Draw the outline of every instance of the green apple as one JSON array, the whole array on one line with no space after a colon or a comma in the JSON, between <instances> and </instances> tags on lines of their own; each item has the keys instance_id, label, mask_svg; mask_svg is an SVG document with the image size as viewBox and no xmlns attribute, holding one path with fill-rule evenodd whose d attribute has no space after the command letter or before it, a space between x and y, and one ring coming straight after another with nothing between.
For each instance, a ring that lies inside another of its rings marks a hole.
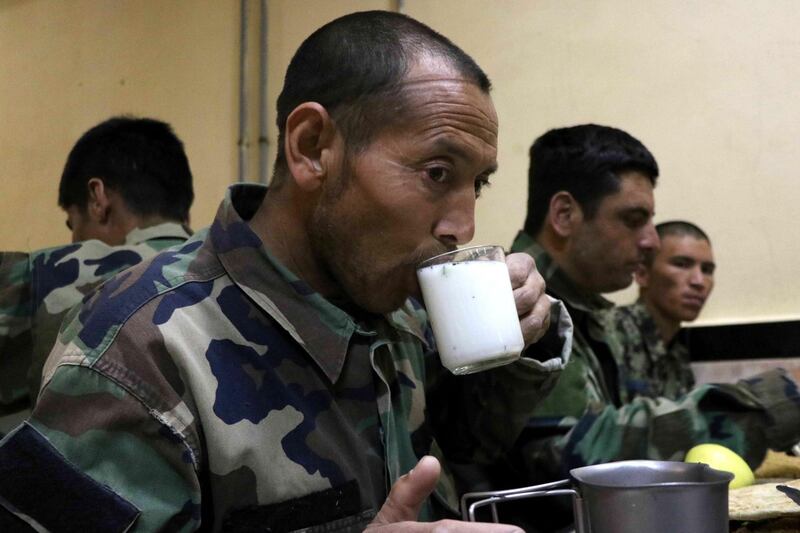
<instances>
[{"instance_id":1,"label":"green apple","mask_svg":"<svg viewBox=\"0 0 800 533\"><path fill-rule=\"evenodd\" d=\"M687 453L685 458L685 462L690 463L704 463L715 469L733 473L734 477L729 484L729 488L733 489L750 485L754 482L754 474L746 462L737 454L728 448L718 444L709 443L698 445L690 449Z\"/></svg>"}]
</instances>

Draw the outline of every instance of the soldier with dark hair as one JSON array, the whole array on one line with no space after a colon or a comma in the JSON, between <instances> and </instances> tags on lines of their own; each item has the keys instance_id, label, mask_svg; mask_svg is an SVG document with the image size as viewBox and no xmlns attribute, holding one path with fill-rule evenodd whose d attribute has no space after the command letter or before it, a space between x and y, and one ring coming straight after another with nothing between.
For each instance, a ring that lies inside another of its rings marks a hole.
<instances>
[{"instance_id":1,"label":"soldier with dark hair","mask_svg":"<svg viewBox=\"0 0 800 533\"><path fill-rule=\"evenodd\" d=\"M546 282L548 293L563 300L575 324L571 359L552 393L540 403L517 444L516 455L501 477L503 486L521 486L567 478L571 468L625 459L682 460L686 450L701 442L718 442L740 453L752 467L758 465L769 446L782 450L800 438L800 395L796 384L782 371L761 375L740 385L704 385L672 398L635 390L624 362L624 333L614 328L611 303L600 294L629 287L642 263L659 248L659 238L651 220L654 212L653 188L659 171L654 157L640 141L620 129L591 124L551 130L537 139L530 150L528 217L511 250L531 253ZM546 531L565 526L573 519L570 507L526 500L519 515L538 530Z\"/></svg>"},{"instance_id":2,"label":"soldier with dark hair","mask_svg":"<svg viewBox=\"0 0 800 533\"><path fill-rule=\"evenodd\" d=\"M122 116L106 120L84 133L71 150L64 168L59 187L58 203L68 214L67 224L73 235L73 242L96 239L111 245L125 244L127 235L135 228L151 227L162 222L169 222L188 225L190 208L194 198L191 173L183 145L168 124L154 119Z\"/></svg>"},{"instance_id":3,"label":"soldier with dark hair","mask_svg":"<svg viewBox=\"0 0 800 533\"><path fill-rule=\"evenodd\" d=\"M278 105L281 148L271 188L241 184L230 188L207 235L163 253L111 279L71 315L48 362L40 398L30 420L7 437L0 449L0 474L23 460L26 474L12 485L0 475L0 504L22 520L49 528L69 519L74 530L344 531L413 530L509 531L498 524L410 523L457 517L458 490L448 472L448 461L490 463L513 444L533 405L553 386L568 354L569 321L544 293L544 284L529 255L509 254L507 264L527 351L516 363L470 376L454 377L441 366L420 300L416 264L473 238L475 200L496 167L497 121L486 78L474 62L447 39L417 21L394 12L364 12L344 16L320 28L303 43L290 64ZM444 433L459 445L439 446ZM453 395L434 395L442 385Z\"/></svg>"},{"instance_id":4,"label":"soldier with dark hair","mask_svg":"<svg viewBox=\"0 0 800 533\"><path fill-rule=\"evenodd\" d=\"M38 394L43 364L54 344L63 318L69 309L106 279L168 247L185 242L191 233L187 226L193 195L192 176L182 143L168 124L154 119L122 116L104 121L84 133L71 150L60 180L58 203L67 214L67 225L72 232L72 244L28 252L4 252L0 254L0 406L3 413L16 412L25 408Z\"/></svg>"},{"instance_id":5,"label":"soldier with dark hair","mask_svg":"<svg viewBox=\"0 0 800 533\"><path fill-rule=\"evenodd\" d=\"M546 282L548 293L563 300L575 324L571 358L552 393L537 405L501 478L503 485L514 487L568 478L570 468L625 459L683 460L686 450L702 442L717 442L742 455L753 468L759 464L768 448L787 449L800 438L800 390L783 371L764 373L738 385L704 385L672 398L632 391L623 359L624 339L611 320L612 304L600 294L629 287L642 262L659 248L659 238L651 220L654 212L653 188L659 171L653 156L641 142L620 129L590 124L551 130L535 141L530 151L529 212L524 231L519 234L511 250L531 253ZM525 500L515 511L538 531L557 530L572 521L571 507Z\"/></svg>"}]
</instances>

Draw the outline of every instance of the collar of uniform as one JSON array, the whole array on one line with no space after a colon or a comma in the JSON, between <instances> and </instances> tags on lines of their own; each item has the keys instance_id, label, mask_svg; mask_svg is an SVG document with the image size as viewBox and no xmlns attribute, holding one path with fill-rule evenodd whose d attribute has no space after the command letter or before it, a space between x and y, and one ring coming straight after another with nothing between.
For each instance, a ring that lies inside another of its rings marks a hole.
<instances>
[{"instance_id":1,"label":"collar of uniform","mask_svg":"<svg viewBox=\"0 0 800 533\"><path fill-rule=\"evenodd\" d=\"M627 307L631 313L635 315L640 323L644 325L647 333L653 336L653 342L659 341L663 343L665 347L668 351L679 350L688 350L688 329L681 326L674 336L668 343L664 342L658 330L658 327L653 316L648 309L641 296L637 301Z\"/></svg>"},{"instance_id":2,"label":"collar of uniform","mask_svg":"<svg viewBox=\"0 0 800 533\"><path fill-rule=\"evenodd\" d=\"M332 382L336 382L343 368L352 334L374 335L374 332L366 331L359 327L352 317L328 301L283 266L269 253L257 235L252 230L246 222L252 217L266 194L267 187L255 184L238 184L230 187L210 229L209 238L216 254L231 279L263 310L279 323L305 350Z\"/></svg>"},{"instance_id":3,"label":"collar of uniform","mask_svg":"<svg viewBox=\"0 0 800 533\"><path fill-rule=\"evenodd\" d=\"M128 245L137 245L150 240L166 238L173 239L189 239L192 234L183 225L173 222L163 223L143 228L136 228L127 234L125 244Z\"/></svg>"},{"instance_id":4,"label":"collar of uniform","mask_svg":"<svg viewBox=\"0 0 800 533\"><path fill-rule=\"evenodd\" d=\"M432 348L432 343L429 337L431 332L427 329L427 313L422 305L413 298L408 298L401 308L389 314L385 315L386 319L393 328L412 334L416 337L428 348Z\"/></svg>"},{"instance_id":5,"label":"collar of uniform","mask_svg":"<svg viewBox=\"0 0 800 533\"><path fill-rule=\"evenodd\" d=\"M546 282L547 290L560 299L566 302L568 306L589 313L612 308L614 304L599 294L587 294L578 290L568 276L554 261L544 248L527 233L520 230L512 246L512 252L526 252L534 258L538 270Z\"/></svg>"}]
</instances>

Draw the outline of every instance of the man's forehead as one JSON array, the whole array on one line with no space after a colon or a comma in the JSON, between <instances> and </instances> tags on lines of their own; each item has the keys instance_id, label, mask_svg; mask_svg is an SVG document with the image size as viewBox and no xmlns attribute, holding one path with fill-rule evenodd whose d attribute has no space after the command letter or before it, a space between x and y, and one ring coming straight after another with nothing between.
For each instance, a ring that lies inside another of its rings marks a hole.
<instances>
[{"instance_id":1,"label":"man's forehead","mask_svg":"<svg viewBox=\"0 0 800 533\"><path fill-rule=\"evenodd\" d=\"M401 128L408 128L421 138L434 137L450 132L467 132L469 136L496 149L498 138L498 124L496 112L490 98L476 85L464 79L429 78L404 82L402 87L406 110L402 117L398 117L396 125Z\"/></svg>"},{"instance_id":2,"label":"man's forehead","mask_svg":"<svg viewBox=\"0 0 800 533\"><path fill-rule=\"evenodd\" d=\"M601 204L606 204L612 206L617 211L627 211L644 210L650 213L654 212L654 202L653 185L650 179L643 174L636 172L622 174L620 177L619 188L617 191L607 195L602 199Z\"/></svg>"},{"instance_id":3,"label":"man's forehead","mask_svg":"<svg viewBox=\"0 0 800 533\"><path fill-rule=\"evenodd\" d=\"M710 256L713 252L710 242L705 239L688 234L668 234L661 237L661 251L673 255L696 255L701 254Z\"/></svg>"},{"instance_id":4,"label":"man's forehead","mask_svg":"<svg viewBox=\"0 0 800 533\"><path fill-rule=\"evenodd\" d=\"M412 83L419 81L445 79L467 81L455 65L452 60L442 55L429 52L423 52L418 54L414 57L404 78L405 82Z\"/></svg>"},{"instance_id":5,"label":"man's forehead","mask_svg":"<svg viewBox=\"0 0 800 533\"><path fill-rule=\"evenodd\" d=\"M421 53L416 56L409 69L400 84L403 89L427 95L432 98L441 98L449 95L456 97L467 95L480 98L487 107L491 108L491 112L488 117L493 123L497 123L496 115L492 101L487 91L483 90L476 81L468 78L454 64L452 60L444 56L431 53Z\"/></svg>"}]
</instances>

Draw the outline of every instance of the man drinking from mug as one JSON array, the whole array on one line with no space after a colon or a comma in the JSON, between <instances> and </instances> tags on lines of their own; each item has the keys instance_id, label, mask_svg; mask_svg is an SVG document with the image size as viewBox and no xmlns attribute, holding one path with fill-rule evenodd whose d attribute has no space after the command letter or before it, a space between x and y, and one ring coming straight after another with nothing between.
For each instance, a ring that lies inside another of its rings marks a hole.
<instances>
[{"instance_id":1,"label":"man drinking from mug","mask_svg":"<svg viewBox=\"0 0 800 533\"><path fill-rule=\"evenodd\" d=\"M193 240L111 280L72 316L49 360L40 400L29 423L12 433L0 448L0 472L6 473L25 460L25 477L0 476L0 501L21 520L51 527L66 519L74 529L133 530L185 529L353 531L364 529L431 531L456 526L451 522L411 525L409 521L454 517L458 496L436 458L489 462L514 442L531 406L551 387L564 362L563 320L552 308L532 259L524 254L508 255L507 264L527 352L516 363L464 378L447 375L432 352L424 310L412 299L419 291L414 267L422 260L467 242L473 237L475 200L496 167L497 119L489 94L489 80L469 56L435 31L401 14L367 11L342 17L317 30L301 45L290 64L278 103L279 150L271 187L232 186L206 237ZM461 395L427 401L434 388L457 378ZM460 524L464 531L507 531L509 526ZM438 446L441 433L461 436L456 447ZM432 411L448 426L428 423Z\"/></svg>"}]
</instances>

